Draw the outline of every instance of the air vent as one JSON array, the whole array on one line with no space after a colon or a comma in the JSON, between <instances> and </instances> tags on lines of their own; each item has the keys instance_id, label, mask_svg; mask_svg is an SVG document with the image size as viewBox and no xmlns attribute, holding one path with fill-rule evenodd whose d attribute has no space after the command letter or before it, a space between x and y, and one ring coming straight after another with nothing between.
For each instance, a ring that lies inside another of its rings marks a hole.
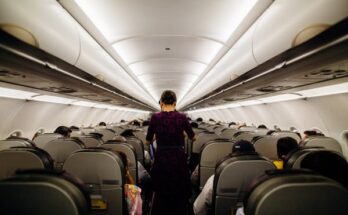
<instances>
[{"instance_id":1,"label":"air vent","mask_svg":"<svg viewBox=\"0 0 348 215\"><path fill-rule=\"evenodd\" d=\"M290 86L268 86L261 88L257 89L257 91L269 93L270 92L275 92L283 90L289 89L292 87Z\"/></svg>"},{"instance_id":2,"label":"air vent","mask_svg":"<svg viewBox=\"0 0 348 215\"><path fill-rule=\"evenodd\" d=\"M0 77L7 77L16 76L20 76L21 74L13 72L12 72L5 70L0 70Z\"/></svg>"},{"instance_id":3,"label":"air vent","mask_svg":"<svg viewBox=\"0 0 348 215\"><path fill-rule=\"evenodd\" d=\"M337 69L339 70L324 69L323 70L315 71L305 75L306 78L319 77L329 77L327 76L340 77L346 76L348 75L348 71L347 70Z\"/></svg>"}]
</instances>

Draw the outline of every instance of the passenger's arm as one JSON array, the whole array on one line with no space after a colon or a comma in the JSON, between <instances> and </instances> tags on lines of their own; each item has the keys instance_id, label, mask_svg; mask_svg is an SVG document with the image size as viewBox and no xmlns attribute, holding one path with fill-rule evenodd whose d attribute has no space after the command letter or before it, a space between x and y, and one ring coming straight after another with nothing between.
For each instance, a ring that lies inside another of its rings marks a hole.
<instances>
[{"instance_id":1,"label":"passenger's arm","mask_svg":"<svg viewBox=\"0 0 348 215\"><path fill-rule=\"evenodd\" d=\"M204 215L208 214L210 208L212 204L213 193L213 189L214 175L212 175L207 181L202 190L200 194L195 201L193 206L194 214L197 215Z\"/></svg>"}]
</instances>

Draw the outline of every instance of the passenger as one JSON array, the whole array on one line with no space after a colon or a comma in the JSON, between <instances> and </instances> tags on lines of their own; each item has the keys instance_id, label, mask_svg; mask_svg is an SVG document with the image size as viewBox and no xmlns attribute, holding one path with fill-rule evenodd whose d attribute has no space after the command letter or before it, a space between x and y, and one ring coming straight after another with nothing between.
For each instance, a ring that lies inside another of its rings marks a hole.
<instances>
[{"instance_id":1,"label":"passenger","mask_svg":"<svg viewBox=\"0 0 348 215\"><path fill-rule=\"evenodd\" d=\"M135 137L135 136L132 129L127 129L125 130L119 135L125 137L126 138L131 137Z\"/></svg>"},{"instance_id":2,"label":"passenger","mask_svg":"<svg viewBox=\"0 0 348 215\"><path fill-rule=\"evenodd\" d=\"M70 137L70 135L72 131L71 129L65 126L59 126L59 128L58 126L54 132L55 133L60 134L64 137Z\"/></svg>"},{"instance_id":3,"label":"passenger","mask_svg":"<svg viewBox=\"0 0 348 215\"><path fill-rule=\"evenodd\" d=\"M120 123L124 123L126 121L122 119L121 118Z\"/></svg>"},{"instance_id":4,"label":"passenger","mask_svg":"<svg viewBox=\"0 0 348 215\"><path fill-rule=\"evenodd\" d=\"M106 123L105 122L101 122L100 121L99 126L106 126Z\"/></svg>"},{"instance_id":5,"label":"passenger","mask_svg":"<svg viewBox=\"0 0 348 215\"><path fill-rule=\"evenodd\" d=\"M196 120L197 123L199 124L203 123L203 119L200 117L199 116Z\"/></svg>"},{"instance_id":6,"label":"passenger","mask_svg":"<svg viewBox=\"0 0 348 215\"><path fill-rule=\"evenodd\" d=\"M228 125L229 127L233 125L236 125L236 122L230 122Z\"/></svg>"},{"instance_id":7,"label":"passenger","mask_svg":"<svg viewBox=\"0 0 348 215\"><path fill-rule=\"evenodd\" d=\"M124 153L120 152L118 152L124 165L125 171L125 175L126 181L124 189L125 195L126 200L128 208L128 213L131 215L141 215L142 213L142 205L141 192L141 188L137 187L134 182L134 180L131 175L128 168L128 161L127 157Z\"/></svg>"},{"instance_id":8,"label":"passenger","mask_svg":"<svg viewBox=\"0 0 348 215\"><path fill-rule=\"evenodd\" d=\"M292 151L299 148L298 144L296 140L290 137L282 137L284 138L280 138L277 142L277 151L278 159L273 161L273 163L276 167L278 169L283 169L284 165L284 161L285 163L288 157L286 156Z\"/></svg>"},{"instance_id":9,"label":"passenger","mask_svg":"<svg viewBox=\"0 0 348 215\"><path fill-rule=\"evenodd\" d=\"M198 124L195 122L191 122L190 124L192 128L198 128Z\"/></svg>"},{"instance_id":10,"label":"passenger","mask_svg":"<svg viewBox=\"0 0 348 215\"><path fill-rule=\"evenodd\" d=\"M246 123L241 123L237 125L237 129L239 129L243 127L246 127Z\"/></svg>"},{"instance_id":11,"label":"passenger","mask_svg":"<svg viewBox=\"0 0 348 215\"><path fill-rule=\"evenodd\" d=\"M212 175L207 181L198 197L197 198L194 203L193 209L195 215L204 215L208 214L208 210L211 206L212 204L213 192L213 187L214 179L215 175ZM225 160L232 157L237 155L248 154L257 154L254 147L249 141L243 140L239 140L234 144L232 149L232 153L227 156L220 161L216 166L217 166Z\"/></svg>"},{"instance_id":12,"label":"passenger","mask_svg":"<svg viewBox=\"0 0 348 215\"><path fill-rule=\"evenodd\" d=\"M257 127L259 129L266 129L268 128L264 125L262 124Z\"/></svg>"},{"instance_id":13,"label":"passenger","mask_svg":"<svg viewBox=\"0 0 348 215\"><path fill-rule=\"evenodd\" d=\"M317 131L313 130L306 130L305 132L304 130L303 136L299 144L301 147L304 146L306 140L310 137L316 136L318 135Z\"/></svg>"},{"instance_id":14,"label":"passenger","mask_svg":"<svg viewBox=\"0 0 348 215\"><path fill-rule=\"evenodd\" d=\"M151 174L153 189L155 193L152 210L152 215L186 215L187 213L188 200L191 194L191 188L189 170L186 160L187 160L184 149L184 130L190 139L194 140L194 133L185 115L176 111L175 112L176 102L176 96L174 92L169 90L167 90L162 93L160 101L161 112L154 114L151 119L146 138L146 144L149 144L153 141L154 135L156 136L157 148L155 155L155 159Z\"/></svg>"},{"instance_id":15,"label":"passenger","mask_svg":"<svg viewBox=\"0 0 348 215\"><path fill-rule=\"evenodd\" d=\"M304 158L301 163L301 168L309 169L314 171L322 175L330 178L337 181L347 188L348 188L348 164L346 160L344 158L337 154L333 152L329 151L317 151L311 153Z\"/></svg>"},{"instance_id":16,"label":"passenger","mask_svg":"<svg viewBox=\"0 0 348 215\"><path fill-rule=\"evenodd\" d=\"M149 120L144 120L142 124L143 127L146 126L150 125L149 124Z\"/></svg>"}]
</instances>

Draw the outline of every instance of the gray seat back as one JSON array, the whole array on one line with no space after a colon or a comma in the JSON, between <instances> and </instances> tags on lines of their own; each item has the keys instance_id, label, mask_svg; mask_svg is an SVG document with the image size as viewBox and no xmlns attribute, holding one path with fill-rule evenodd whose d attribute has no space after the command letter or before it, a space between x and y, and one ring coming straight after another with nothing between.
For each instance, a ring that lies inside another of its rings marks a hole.
<instances>
[{"instance_id":1,"label":"gray seat back","mask_svg":"<svg viewBox=\"0 0 348 215\"><path fill-rule=\"evenodd\" d=\"M72 174L80 178L90 189L91 195L100 195L103 200L107 203L107 210L100 214L110 215L123 214L124 206L124 194L123 189L125 182L125 175L123 163L117 153L99 148L101 149L85 149L77 151L71 155L69 157L64 164L63 169Z\"/></svg>"},{"instance_id":2,"label":"gray seat back","mask_svg":"<svg viewBox=\"0 0 348 215\"><path fill-rule=\"evenodd\" d=\"M128 168L131 175L133 179L137 182L138 182L137 159L136 151L132 145L125 143L116 142L112 141L109 141L104 144L101 145L101 147L106 149L110 149L113 151L122 152L127 156L128 162Z\"/></svg>"},{"instance_id":3,"label":"gray seat back","mask_svg":"<svg viewBox=\"0 0 348 215\"><path fill-rule=\"evenodd\" d=\"M242 202L247 191L249 184L256 178L260 175L264 174L265 170L274 170L275 168L272 162L258 155L254 154L255 155L245 155L235 156L228 159L220 164L217 168L214 180L213 199L213 210L215 215L224 214L231 214Z\"/></svg>"},{"instance_id":4,"label":"gray seat back","mask_svg":"<svg viewBox=\"0 0 348 215\"><path fill-rule=\"evenodd\" d=\"M116 135L116 134L113 130L104 128L97 128L96 131L104 136L102 136L102 140L105 142L109 140L112 140Z\"/></svg>"},{"instance_id":5,"label":"gray seat back","mask_svg":"<svg viewBox=\"0 0 348 215\"><path fill-rule=\"evenodd\" d=\"M144 146L143 142L139 139L135 137L128 137L126 138L127 140L127 144L128 144L134 147L134 148L136 152L138 161L143 165L144 165L144 161L145 157L144 152Z\"/></svg>"},{"instance_id":6,"label":"gray seat back","mask_svg":"<svg viewBox=\"0 0 348 215\"><path fill-rule=\"evenodd\" d=\"M193 142L192 149L192 153L196 153L199 154L201 152L202 148L203 145L209 141L219 138L219 136L213 132L203 132L196 136L196 140L197 141Z\"/></svg>"},{"instance_id":7,"label":"gray seat back","mask_svg":"<svg viewBox=\"0 0 348 215\"><path fill-rule=\"evenodd\" d=\"M136 137L140 139L144 144L146 140L146 133L142 130L135 130L133 133Z\"/></svg>"},{"instance_id":8,"label":"gray seat back","mask_svg":"<svg viewBox=\"0 0 348 215\"><path fill-rule=\"evenodd\" d=\"M63 138L58 138L60 139L53 140L46 144L43 149L48 152L54 161L54 168L58 170L61 169L65 161L72 153L76 151L84 148L84 144L79 141L75 139Z\"/></svg>"},{"instance_id":9,"label":"gray seat back","mask_svg":"<svg viewBox=\"0 0 348 215\"><path fill-rule=\"evenodd\" d=\"M199 166L199 170L200 188L204 188L203 187L210 176L214 174L216 165L221 159L225 157L232 152L232 148L234 143L234 141L222 140L212 140L205 144L201 153Z\"/></svg>"},{"instance_id":10,"label":"gray seat back","mask_svg":"<svg viewBox=\"0 0 348 215\"><path fill-rule=\"evenodd\" d=\"M102 140L91 135L81 135L83 136L79 136L78 139L82 141L84 144L86 148L95 147L99 147L102 143L103 145L103 141Z\"/></svg>"},{"instance_id":11,"label":"gray seat back","mask_svg":"<svg viewBox=\"0 0 348 215\"><path fill-rule=\"evenodd\" d=\"M277 150L277 146L276 146L278 139L277 137L269 135L261 137L260 137L255 140L254 145L255 150L261 155L266 157L272 160L274 160L278 159Z\"/></svg>"},{"instance_id":12,"label":"gray seat back","mask_svg":"<svg viewBox=\"0 0 348 215\"><path fill-rule=\"evenodd\" d=\"M43 133L45 134L40 134L33 139L33 141L36 145L38 147L43 149L47 143L51 141L56 139L64 137L60 134L54 133Z\"/></svg>"},{"instance_id":13,"label":"gray seat back","mask_svg":"<svg viewBox=\"0 0 348 215\"><path fill-rule=\"evenodd\" d=\"M315 147L307 148L307 147L295 151L290 154L289 157L286 162L284 168L287 169L300 169L302 160L306 157L306 155L314 151L325 151L327 150L321 147Z\"/></svg>"},{"instance_id":14,"label":"gray seat back","mask_svg":"<svg viewBox=\"0 0 348 215\"><path fill-rule=\"evenodd\" d=\"M292 132L283 132L277 133L279 132L275 132L271 134L273 135L260 136L259 138L254 139L254 146L256 151L260 154L272 160L274 160L278 159L277 150L277 141L281 138L285 137L289 137L293 138L298 142L300 139L298 135L296 133Z\"/></svg>"},{"instance_id":15,"label":"gray seat back","mask_svg":"<svg viewBox=\"0 0 348 215\"><path fill-rule=\"evenodd\" d=\"M256 129L258 130L250 131L241 131L236 133L235 136L235 140L246 140L251 142L255 137L262 136L266 135L269 130L265 129Z\"/></svg>"},{"instance_id":16,"label":"gray seat back","mask_svg":"<svg viewBox=\"0 0 348 215\"><path fill-rule=\"evenodd\" d=\"M17 214L54 215L88 215L88 201L82 191L72 183L59 177L48 175L18 175L14 177L0 181L0 214L13 214L13 215Z\"/></svg>"},{"instance_id":17,"label":"gray seat back","mask_svg":"<svg viewBox=\"0 0 348 215\"><path fill-rule=\"evenodd\" d=\"M274 132L270 135L277 137L279 139L283 137L290 137L294 139L298 142L302 141L301 140L301 138L297 133L290 131L278 131Z\"/></svg>"},{"instance_id":18,"label":"gray seat back","mask_svg":"<svg viewBox=\"0 0 348 215\"><path fill-rule=\"evenodd\" d=\"M48 154L39 149L27 147L19 147L17 148L13 148L1 151L0 152L0 179L3 179L13 175L17 170L36 169L50 169L52 166L52 164Z\"/></svg>"},{"instance_id":19,"label":"gray seat back","mask_svg":"<svg viewBox=\"0 0 348 215\"><path fill-rule=\"evenodd\" d=\"M320 136L312 136L310 137L304 141L304 146L309 147L322 147L328 150L334 151L340 154L342 154L342 148L339 142L335 139L330 137Z\"/></svg>"},{"instance_id":20,"label":"gray seat back","mask_svg":"<svg viewBox=\"0 0 348 215\"><path fill-rule=\"evenodd\" d=\"M85 128L80 128L80 131L83 133L81 134L88 135L90 133L96 132L96 129L94 128L87 127Z\"/></svg>"},{"instance_id":21,"label":"gray seat back","mask_svg":"<svg viewBox=\"0 0 348 215\"><path fill-rule=\"evenodd\" d=\"M221 135L219 135L223 138L232 139L234 139L234 134L238 132L240 130L233 128L227 128L221 131Z\"/></svg>"},{"instance_id":22,"label":"gray seat back","mask_svg":"<svg viewBox=\"0 0 348 215\"><path fill-rule=\"evenodd\" d=\"M29 142L23 139L8 139L4 140L0 140L0 151L3 150L8 149L14 147L33 147L33 145Z\"/></svg>"},{"instance_id":23,"label":"gray seat back","mask_svg":"<svg viewBox=\"0 0 348 215\"><path fill-rule=\"evenodd\" d=\"M284 173L267 177L260 182L251 190L250 194L245 203L244 208L246 215L295 215L301 215L314 214L318 215L337 214L348 214L348 206L347 202L348 198L348 190L338 183L326 177L312 173Z\"/></svg>"}]
</instances>

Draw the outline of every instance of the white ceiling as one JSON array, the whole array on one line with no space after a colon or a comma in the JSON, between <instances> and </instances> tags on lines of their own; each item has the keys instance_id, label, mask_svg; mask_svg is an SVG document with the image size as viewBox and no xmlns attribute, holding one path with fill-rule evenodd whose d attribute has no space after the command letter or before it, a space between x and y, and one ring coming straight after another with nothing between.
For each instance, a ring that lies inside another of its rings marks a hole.
<instances>
[{"instance_id":1,"label":"white ceiling","mask_svg":"<svg viewBox=\"0 0 348 215\"><path fill-rule=\"evenodd\" d=\"M126 66L126 70L131 73L133 77L157 102L163 90L170 89L176 92L179 100L183 98L192 87L207 73L206 69L220 57L222 52L226 52L231 47L230 40L234 35L235 31L258 4L263 4L265 0L148 0L144 1L134 0L75 0L77 6L88 18L89 23L80 22L84 27L94 25L107 42L102 44L107 49L112 48L118 56L118 63Z\"/></svg>"}]
</instances>

